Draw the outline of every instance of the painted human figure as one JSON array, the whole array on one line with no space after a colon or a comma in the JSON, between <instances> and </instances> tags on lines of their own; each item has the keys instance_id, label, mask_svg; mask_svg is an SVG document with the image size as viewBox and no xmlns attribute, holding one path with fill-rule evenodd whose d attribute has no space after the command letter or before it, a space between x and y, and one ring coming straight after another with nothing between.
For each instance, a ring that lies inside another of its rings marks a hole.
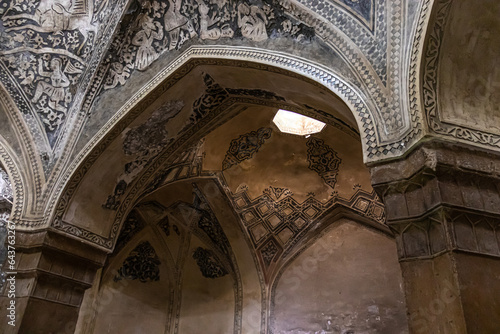
<instances>
[{"instance_id":1,"label":"painted human figure","mask_svg":"<svg viewBox=\"0 0 500 334\"><path fill-rule=\"evenodd\" d=\"M64 101L66 93L66 89L70 84L68 77L64 73L61 69L62 65L61 59L57 58L53 58L50 63L51 72L45 71L43 67L43 63L41 59L39 59L39 75L50 78L50 83L43 81L38 82L32 102L37 103L40 98L44 93L49 96L48 106L52 109L62 112L66 112L67 108L64 106L59 104L60 101Z\"/></svg>"},{"instance_id":2,"label":"painted human figure","mask_svg":"<svg viewBox=\"0 0 500 334\"><path fill-rule=\"evenodd\" d=\"M106 83L103 88L106 90L111 89L115 87L119 84L124 85L126 81L130 76L130 69L129 65L124 66L120 63L119 62L115 62L110 65L109 72L109 77L111 81L111 83Z\"/></svg>"},{"instance_id":3,"label":"painted human figure","mask_svg":"<svg viewBox=\"0 0 500 334\"><path fill-rule=\"evenodd\" d=\"M24 13L11 15L7 15L8 10L1 19L6 20L18 20L15 26L11 26L6 29L6 32L28 28L35 31L43 33L60 33L61 31L78 30L84 37L87 42L90 32L97 32L93 20L94 15L99 15L108 4L109 0L103 1L99 7L94 12L94 0L39 0L37 8L33 14L29 13ZM30 1L36 3L38 1Z\"/></svg>"},{"instance_id":4,"label":"painted human figure","mask_svg":"<svg viewBox=\"0 0 500 334\"><path fill-rule=\"evenodd\" d=\"M240 27L242 35L247 38L254 41L262 41L268 38L266 29L266 25L268 22L265 12L257 6L253 5L250 6L244 3L238 4L238 26Z\"/></svg>"},{"instance_id":5,"label":"painted human figure","mask_svg":"<svg viewBox=\"0 0 500 334\"><path fill-rule=\"evenodd\" d=\"M183 27L188 30L191 38L197 35L190 19L183 15L180 11L182 4L182 0L169 0L169 5L167 10L164 16L164 20L165 30L169 33L169 37L170 41L168 47L168 51L176 48L179 40L180 32L181 28Z\"/></svg>"},{"instance_id":6,"label":"painted human figure","mask_svg":"<svg viewBox=\"0 0 500 334\"><path fill-rule=\"evenodd\" d=\"M160 40L163 39L163 30L159 22L153 22L152 18L146 15L145 15L140 18L140 23L142 30L137 33L132 40L133 45L139 46L136 57L135 63L135 67L139 70L145 70L153 61L157 59L158 54L152 45L154 39Z\"/></svg>"}]
</instances>

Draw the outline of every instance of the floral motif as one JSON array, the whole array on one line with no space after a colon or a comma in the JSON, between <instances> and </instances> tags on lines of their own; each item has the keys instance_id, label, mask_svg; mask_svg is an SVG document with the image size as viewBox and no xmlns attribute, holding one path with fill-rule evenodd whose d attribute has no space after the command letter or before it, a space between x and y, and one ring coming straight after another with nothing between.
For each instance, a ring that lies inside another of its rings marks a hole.
<instances>
[{"instance_id":1,"label":"floral motif","mask_svg":"<svg viewBox=\"0 0 500 334\"><path fill-rule=\"evenodd\" d=\"M261 256L267 268L275 258L279 252L281 247L272 239L270 239L260 250Z\"/></svg>"},{"instance_id":2,"label":"floral motif","mask_svg":"<svg viewBox=\"0 0 500 334\"><path fill-rule=\"evenodd\" d=\"M330 187L334 188L336 183L336 179L341 161L336 152L327 145L325 144L323 140L317 138L311 137L307 142L308 149L307 154L308 154L307 158L309 162L309 168L317 172Z\"/></svg>"},{"instance_id":3,"label":"floral motif","mask_svg":"<svg viewBox=\"0 0 500 334\"><path fill-rule=\"evenodd\" d=\"M265 140L270 138L272 133L272 128L260 128L259 130L255 131L242 135L236 139L232 140L230 144L229 150L227 152L222 164L222 169L225 170L243 161L251 158L260 148L265 141Z\"/></svg>"},{"instance_id":4,"label":"floral motif","mask_svg":"<svg viewBox=\"0 0 500 334\"><path fill-rule=\"evenodd\" d=\"M144 223L138 218L133 211L127 218L123 224L122 228L118 237L116 244L115 251L123 248L132 238L135 234L144 228Z\"/></svg>"},{"instance_id":5,"label":"floral motif","mask_svg":"<svg viewBox=\"0 0 500 334\"><path fill-rule=\"evenodd\" d=\"M196 262L199 267L201 272L204 277L213 279L222 277L228 274L228 271L221 265L214 252L208 249L206 249L199 247L193 252L193 258Z\"/></svg>"},{"instance_id":6,"label":"floral motif","mask_svg":"<svg viewBox=\"0 0 500 334\"><path fill-rule=\"evenodd\" d=\"M129 255L125 260L114 279L115 282L123 279L134 280L138 279L142 283L157 281L160 279L160 268L159 270L160 261L154 249L149 242L145 241L138 245Z\"/></svg>"}]
</instances>

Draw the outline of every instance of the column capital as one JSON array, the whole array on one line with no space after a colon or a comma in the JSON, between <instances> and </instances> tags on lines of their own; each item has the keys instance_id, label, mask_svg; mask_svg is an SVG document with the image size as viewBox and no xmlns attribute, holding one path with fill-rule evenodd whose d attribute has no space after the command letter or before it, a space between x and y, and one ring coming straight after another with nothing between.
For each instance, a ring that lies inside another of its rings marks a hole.
<instances>
[{"instance_id":1,"label":"column capital","mask_svg":"<svg viewBox=\"0 0 500 334\"><path fill-rule=\"evenodd\" d=\"M9 326L3 329L5 333L44 333L48 332L61 333L73 333L77 320L79 310L85 290L92 286L96 271L104 266L107 255L106 251L92 246L79 240L49 229L38 231L16 231L15 260L15 301L17 318L15 327ZM12 287L6 284L0 300L1 309L5 310L12 300L7 294ZM58 314L58 321L53 321L53 315Z\"/></svg>"},{"instance_id":2,"label":"column capital","mask_svg":"<svg viewBox=\"0 0 500 334\"><path fill-rule=\"evenodd\" d=\"M500 257L500 153L490 153L458 145L439 142L426 142L416 149L404 160L391 161L371 166L371 173L373 186L386 206L387 223L395 233L398 244L399 259L404 260L419 257L432 257L447 251L463 251Z\"/></svg>"}]
</instances>

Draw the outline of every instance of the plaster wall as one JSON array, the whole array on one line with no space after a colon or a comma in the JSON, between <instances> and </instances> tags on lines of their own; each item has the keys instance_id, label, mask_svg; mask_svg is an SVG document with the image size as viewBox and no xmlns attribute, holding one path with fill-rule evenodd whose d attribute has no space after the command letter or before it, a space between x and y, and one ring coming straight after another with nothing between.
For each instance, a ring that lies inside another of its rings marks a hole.
<instances>
[{"instance_id":1,"label":"plaster wall","mask_svg":"<svg viewBox=\"0 0 500 334\"><path fill-rule=\"evenodd\" d=\"M118 333L122 334L157 333L163 333L165 329L169 327L169 309L173 303L170 288L171 284L168 273L170 269L165 263L165 254L159 252L162 264L160 264L160 280L145 284L138 280L131 280L117 279L117 272L129 251L135 247L144 238L139 238L129 245L112 264L101 279L100 289L97 299L97 311L93 320L95 326L86 333ZM159 250L158 245L152 244Z\"/></svg>"},{"instance_id":2,"label":"plaster wall","mask_svg":"<svg viewBox=\"0 0 500 334\"><path fill-rule=\"evenodd\" d=\"M466 126L496 134L500 134L500 70L498 66L500 59L500 24L498 20L500 13L500 3L494 0L476 1L461 0L452 2L448 21L445 28L442 45L441 62L439 72L438 91L443 120L458 125Z\"/></svg>"},{"instance_id":3,"label":"plaster wall","mask_svg":"<svg viewBox=\"0 0 500 334\"><path fill-rule=\"evenodd\" d=\"M193 257L189 256L186 259L182 274L182 299L180 311L179 325L179 329L178 333L195 333L203 329L203 333L211 334L228 333L234 333L235 307L235 292L233 288L233 278L229 275L213 279L201 276L200 271ZM194 237L190 246L189 254L193 254L197 247L206 247L198 240Z\"/></svg>"},{"instance_id":4,"label":"plaster wall","mask_svg":"<svg viewBox=\"0 0 500 334\"><path fill-rule=\"evenodd\" d=\"M277 334L308 333L373 333L396 334L408 333L405 303L403 294L401 273L396 255L395 242L386 236L345 218L333 224L324 234L288 265L277 282L274 294L271 323L272 333Z\"/></svg>"}]
</instances>

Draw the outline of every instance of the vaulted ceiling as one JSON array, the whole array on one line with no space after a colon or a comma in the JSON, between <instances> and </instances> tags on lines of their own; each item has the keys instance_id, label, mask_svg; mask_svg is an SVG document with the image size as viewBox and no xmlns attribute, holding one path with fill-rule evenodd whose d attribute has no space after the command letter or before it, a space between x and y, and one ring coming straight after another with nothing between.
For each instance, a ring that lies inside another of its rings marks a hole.
<instances>
[{"instance_id":1,"label":"vaulted ceiling","mask_svg":"<svg viewBox=\"0 0 500 334\"><path fill-rule=\"evenodd\" d=\"M195 151L204 156L196 176L207 173L223 182L238 214L238 194L248 207L262 196L274 196L273 189L287 189L298 204L313 199L323 206L334 198L350 203L358 193L376 202L364 164L401 157L420 140L431 136L470 143L484 148L499 149L500 135L497 125L497 54L491 47L499 36L497 16L499 4L493 0L476 7L465 1L393 1L373 0L289 1L267 0L259 2L172 0L111 1L103 0L13 1L3 1L0 10L0 76L1 160L12 181L15 200L12 218L20 220L20 228L31 229L52 226L111 250L122 222L136 203L170 177L174 180L185 171L172 175L173 166L182 166L182 154ZM270 122L279 107L314 117L329 125L321 134L308 139L283 135ZM334 183L310 163L313 150L336 153L340 166ZM258 149L243 160L229 148L245 140L258 141ZM485 113L471 119L469 109L481 109ZM295 173L299 173L302 184L294 184ZM269 225L261 233L275 233ZM471 17L484 18L478 26ZM295 167L287 172L281 165Z\"/></svg>"}]
</instances>

